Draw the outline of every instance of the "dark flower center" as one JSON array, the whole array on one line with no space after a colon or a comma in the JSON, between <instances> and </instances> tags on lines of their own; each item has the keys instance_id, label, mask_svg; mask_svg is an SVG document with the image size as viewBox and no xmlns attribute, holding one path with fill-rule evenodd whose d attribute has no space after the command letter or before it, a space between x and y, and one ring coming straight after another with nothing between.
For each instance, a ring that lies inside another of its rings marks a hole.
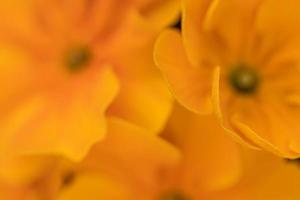
<instances>
[{"instance_id":1,"label":"dark flower center","mask_svg":"<svg viewBox=\"0 0 300 200\"><path fill-rule=\"evenodd\" d=\"M64 186L68 186L72 184L74 182L76 174L75 176L75 172L71 171L70 171L68 172L65 174L64 174L62 182L63 187Z\"/></svg>"},{"instance_id":2,"label":"dark flower center","mask_svg":"<svg viewBox=\"0 0 300 200\"><path fill-rule=\"evenodd\" d=\"M285 158L286 162L300 166L300 158L296 158L298 159L286 159Z\"/></svg>"},{"instance_id":3,"label":"dark flower center","mask_svg":"<svg viewBox=\"0 0 300 200\"><path fill-rule=\"evenodd\" d=\"M65 55L65 64L69 71L72 72L76 72L81 70L88 65L91 59L92 55L92 54L89 47L85 45L80 46L80 45L78 46L74 46L68 49Z\"/></svg>"},{"instance_id":4,"label":"dark flower center","mask_svg":"<svg viewBox=\"0 0 300 200\"><path fill-rule=\"evenodd\" d=\"M191 200L183 194L179 192L170 192L168 193L167 193L162 196L161 196L159 200Z\"/></svg>"},{"instance_id":5,"label":"dark flower center","mask_svg":"<svg viewBox=\"0 0 300 200\"><path fill-rule=\"evenodd\" d=\"M229 75L229 81L231 86L237 93L244 94L250 94L254 93L257 89L259 84L259 77L255 69L251 68L244 64L238 64L233 67Z\"/></svg>"}]
</instances>

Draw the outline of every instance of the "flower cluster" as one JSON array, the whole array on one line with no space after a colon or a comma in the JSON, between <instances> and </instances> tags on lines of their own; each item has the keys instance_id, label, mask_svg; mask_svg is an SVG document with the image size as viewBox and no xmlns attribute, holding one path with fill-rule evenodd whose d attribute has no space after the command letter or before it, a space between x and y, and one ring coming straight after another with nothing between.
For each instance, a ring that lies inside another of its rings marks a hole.
<instances>
[{"instance_id":1,"label":"flower cluster","mask_svg":"<svg viewBox=\"0 0 300 200\"><path fill-rule=\"evenodd\" d=\"M300 24L300 2L295 0L66 0L0 0L0 199L7 200L218 200L298 200L300 196L300 122Z\"/></svg>"}]
</instances>

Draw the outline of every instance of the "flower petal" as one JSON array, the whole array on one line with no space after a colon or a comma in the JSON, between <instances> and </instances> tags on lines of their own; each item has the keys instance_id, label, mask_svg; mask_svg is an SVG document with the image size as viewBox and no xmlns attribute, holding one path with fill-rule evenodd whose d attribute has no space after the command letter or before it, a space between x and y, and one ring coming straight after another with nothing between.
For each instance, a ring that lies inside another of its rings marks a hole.
<instances>
[{"instance_id":1,"label":"flower petal","mask_svg":"<svg viewBox=\"0 0 300 200\"><path fill-rule=\"evenodd\" d=\"M49 157L28 156L18 157L10 157L9 152L4 154L6 156L1 156L0 159L0 180L2 180L8 183L12 184L21 185L25 185L30 184L35 181L39 178L45 173L46 173L48 169L49 171L53 165L55 160L53 158Z\"/></svg>"},{"instance_id":2,"label":"flower petal","mask_svg":"<svg viewBox=\"0 0 300 200\"><path fill-rule=\"evenodd\" d=\"M180 106L176 106L166 129L164 136L180 148L183 153L184 158L183 165L183 178L182 183L183 187L187 187L191 194L196 194L204 190L221 190L232 186L239 180L241 173L241 168L239 146L227 136L219 125L216 119L212 116L199 116L186 110Z\"/></svg>"},{"instance_id":3,"label":"flower petal","mask_svg":"<svg viewBox=\"0 0 300 200\"><path fill-rule=\"evenodd\" d=\"M260 7L256 22L256 26L258 31L263 35L267 34L269 37L273 36L272 39L289 39L284 37L289 37L294 35L298 33L300 29L300 17L298 14L300 10L300 3L293 0L287 0L283 2L279 0L265 0ZM277 13L280 12L280 15Z\"/></svg>"},{"instance_id":4,"label":"flower petal","mask_svg":"<svg viewBox=\"0 0 300 200\"><path fill-rule=\"evenodd\" d=\"M227 53L230 58L235 58L238 56L243 56L242 54L247 48L247 43L253 34L250 27L253 27L255 13L257 9L261 2L261 0L242 1L236 0L229 0L225 1L219 0L213 0L208 9L204 20L203 25L204 30L213 33L217 34L223 44L226 48L226 51L230 51L231 55Z\"/></svg>"},{"instance_id":5,"label":"flower petal","mask_svg":"<svg viewBox=\"0 0 300 200\"><path fill-rule=\"evenodd\" d=\"M156 133L160 132L164 126L171 111L173 99L159 71L154 64L152 55L153 49L154 37L150 37L145 41L138 41L141 43L136 46L129 48L126 52L122 51L115 54L117 64L116 72L120 80L121 89L119 94L113 103L110 107L109 114L125 119ZM137 57L131 55L138 55Z\"/></svg>"},{"instance_id":6,"label":"flower petal","mask_svg":"<svg viewBox=\"0 0 300 200\"><path fill-rule=\"evenodd\" d=\"M139 7L139 11L144 18L145 16L145 20L150 23L162 28L167 26L175 22L175 20L179 17L180 7L180 0L163 0L165 1L157 0L137 0L136 2Z\"/></svg>"},{"instance_id":7,"label":"flower petal","mask_svg":"<svg viewBox=\"0 0 300 200\"><path fill-rule=\"evenodd\" d=\"M104 136L106 131L106 123L104 114L108 106L116 94L118 88L118 84L116 78L111 70L107 67L103 67L100 71L92 72L92 76L88 75L68 84L60 90L47 94L41 94L27 100L8 115L6 119L2 120L1 127L2 136L7 144L3 146L9 146L13 152L24 154L50 154L52 153L66 156L74 160L80 160L86 154L90 147Z\"/></svg>"},{"instance_id":8,"label":"flower petal","mask_svg":"<svg viewBox=\"0 0 300 200\"><path fill-rule=\"evenodd\" d=\"M285 108L278 104L274 102L266 102L262 105L257 105L253 108L253 104L248 104L244 102L243 105L238 108L238 110L232 119L232 125L236 131L255 143L262 148L270 151L280 156L285 157L294 158L298 157L297 153L300 150L292 149L290 145L294 142L299 141L298 137L295 137L299 131L298 130L296 119L298 114L290 110L286 110Z\"/></svg>"},{"instance_id":9,"label":"flower petal","mask_svg":"<svg viewBox=\"0 0 300 200\"><path fill-rule=\"evenodd\" d=\"M244 173L243 178L240 183L228 190L217 192L213 194L214 198L211 197L207 199L213 199L217 200L221 199L228 200L252 199L259 200L270 199L279 200L283 200L287 199L291 200L295 200L299 199L299 189L298 189L300 177L299 168L297 161L287 161L279 157L264 152L250 151L247 149L245 149L243 154L244 160Z\"/></svg>"},{"instance_id":10,"label":"flower petal","mask_svg":"<svg viewBox=\"0 0 300 200\"><path fill-rule=\"evenodd\" d=\"M171 89L178 101L188 108L196 112L201 113L207 113L211 112L211 104L210 100L211 84L210 86L212 75L210 69L206 70L202 69L199 67L191 66L186 56L183 45L181 39L180 33L173 30L167 30L161 34L157 41L156 46L154 52L154 56L157 64L161 71L168 81L171 87Z\"/></svg>"},{"instance_id":11,"label":"flower petal","mask_svg":"<svg viewBox=\"0 0 300 200\"><path fill-rule=\"evenodd\" d=\"M128 185L134 185L132 189L136 191L136 188L139 188L141 193L151 190L151 188L157 188L161 179L165 172L177 166L181 157L178 150L160 138L149 132L132 124L117 118L109 118L107 138L93 147L88 156L83 163L83 169L95 169L108 175L109 174L117 179L124 179Z\"/></svg>"},{"instance_id":12,"label":"flower petal","mask_svg":"<svg viewBox=\"0 0 300 200\"><path fill-rule=\"evenodd\" d=\"M194 65L198 65L203 57L203 52L205 56L206 54L205 49L207 49L203 47L203 35L202 33L203 21L206 14L206 10L207 10L211 2L211 0L194 1L195 0L185 0L183 4L182 28L182 32L184 44L186 48L187 54L187 56L192 64Z\"/></svg>"},{"instance_id":13,"label":"flower petal","mask_svg":"<svg viewBox=\"0 0 300 200\"><path fill-rule=\"evenodd\" d=\"M222 94L220 94L220 72L220 67L216 67L214 71L212 89L212 99L213 111L219 121L227 133L231 136L238 142L247 146L254 149L259 149L259 147L250 140L247 139L242 136L237 134L232 130L229 127L228 123L227 116L223 116L224 110L225 109L227 109L227 106L225 105L223 99L221 102L221 98L226 98L226 95L223 94L226 93L226 90L222 91ZM225 114L227 114L226 111Z\"/></svg>"},{"instance_id":14,"label":"flower petal","mask_svg":"<svg viewBox=\"0 0 300 200\"><path fill-rule=\"evenodd\" d=\"M129 200L133 199L127 189L127 186L116 181L112 180L103 174L91 173L87 173L76 177L74 183L69 187L62 191L57 200L80 200L88 198L88 199L93 200L108 199L106 200L112 199L119 200Z\"/></svg>"}]
</instances>

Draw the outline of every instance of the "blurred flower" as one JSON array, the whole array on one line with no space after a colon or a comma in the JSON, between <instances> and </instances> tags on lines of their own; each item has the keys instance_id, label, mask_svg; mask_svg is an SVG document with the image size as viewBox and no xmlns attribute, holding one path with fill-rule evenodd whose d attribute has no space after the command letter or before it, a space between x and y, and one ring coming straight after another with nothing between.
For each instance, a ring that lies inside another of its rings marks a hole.
<instances>
[{"instance_id":1,"label":"blurred flower","mask_svg":"<svg viewBox=\"0 0 300 200\"><path fill-rule=\"evenodd\" d=\"M140 8L147 10L151 2L141 5L134 1L107 0L101 1L73 0L59 1L47 0L13 1L2 0L0 8L1 15L0 22L0 85L2 90L0 98L1 117L0 124L0 159L4 159L3 164L8 155L21 154L51 154L62 155L74 160L79 160L83 158L91 146L103 138L106 132L106 119L105 114L112 101L116 99L111 109L111 114L120 115L126 119L131 120L154 130L159 130L165 122L172 104L172 99L158 73L154 68L153 60L146 60L140 64L131 62L138 56L132 54L140 47L152 49L153 41L159 30L174 20L178 14L178 1L173 0L167 5L163 5L165 13L168 17L163 24L158 23L144 15ZM130 115L119 106L117 102L121 102L134 112L138 108L140 113ZM141 91L147 94L139 98L127 97L123 89L129 89L128 96ZM151 9L151 15L155 16L156 9L160 9L160 3L156 0L156 8ZM149 100L149 107L141 106L143 102L146 106ZM136 78L140 72L142 77ZM138 87L132 86L134 82ZM120 90L120 96L116 96ZM152 120L150 116L156 116ZM155 105L157 110L152 109Z\"/></svg>"},{"instance_id":2,"label":"blurred flower","mask_svg":"<svg viewBox=\"0 0 300 200\"><path fill-rule=\"evenodd\" d=\"M140 199L145 200L182 198L187 196L192 199L198 199L203 196L203 191L207 191L222 190L236 184L240 177L241 170L239 149L234 142L218 132L220 128L209 118L204 117L200 118L192 114L181 108L177 107L169 122L167 127L163 134L166 140L156 136L151 133L122 120L115 118L110 118L108 128L108 136L101 142L94 146L86 158L80 164L67 164L63 163L60 174L61 180L57 199L62 200L77 199L81 199L90 194L94 194L89 198L94 199L105 199L128 200ZM172 146L167 140L172 141L175 146Z\"/></svg>"},{"instance_id":3,"label":"blurred flower","mask_svg":"<svg viewBox=\"0 0 300 200\"><path fill-rule=\"evenodd\" d=\"M190 200L199 200L203 199L208 200L239 200L243 199L248 200L263 200L267 199L278 200L294 200L299 199L300 193L298 189L300 174L299 164L295 161L288 161L284 159L265 152L257 151L242 147L237 143L232 142L231 138L224 134L222 128L218 125L218 121L211 116L201 116L192 113L181 107L176 106L163 136L181 150L183 167L181 169L181 183L177 185L177 191L181 191L183 196Z\"/></svg>"},{"instance_id":4,"label":"blurred flower","mask_svg":"<svg viewBox=\"0 0 300 200\"><path fill-rule=\"evenodd\" d=\"M166 172L173 168L178 164L180 157L179 151L174 147L165 141L161 139L149 131L117 118L109 118L108 127L108 133L106 138L102 141L96 144L91 150L86 158L81 163L74 163L66 161L62 161L56 168L53 168L55 178L48 178L52 183L59 187L47 184L47 187L60 188L56 192L55 199L63 200L72 199L82 199L89 196L89 199L107 199L111 200L140 199L147 198L159 185L164 178ZM56 180L56 182L51 181Z\"/></svg>"},{"instance_id":5,"label":"blurred flower","mask_svg":"<svg viewBox=\"0 0 300 200\"><path fill-rule=\"evenodd\" d=\"M158 137L125 121L115 118L110 118L108 127L109 133L107 138L94 146L85 160L80 163L74 163L62 162L58 167L53 169L57 181L53 183L58 185L54 199L65 200L71 200L82 199L88 196L90 200L97 199L130 200L167 200L171 199L190 200L204 199L209 200L238 200L242 199L253 200L262 200L266 199L279 200L299 200L300 193L298 189L300 177L300 171L296 161L287 161L283 159L266 153L242 148L231 140L228 136L222 133L222 129L214 118L210 116L198 116L177 105L162 136L163 138Z\"/></svg>"},{"instance_id":6,"label":"blurred flower","mask_svg":"<svg viewBox=\"0 0 300 200\"><path fill-rule=\"evenodd\" d=\"M300 149L300 126L298 122L300 116L299 91L300 80L299 61L300 45L299 41L300 19L300 4L292 0L285 1L273 0L249 0L245 1L231 0L226 1L216 0L207 0L201 1L185 0L184 7L182 37L178 31L168 30L163 33L158 40L155 52L155 57L158 65L168 80L175 95L180 103L196 113L205 113L214 111L225 129L239 141L257 149L265 149L278 155L292 158L299 157Z\"/></svg>"}]
</instances>

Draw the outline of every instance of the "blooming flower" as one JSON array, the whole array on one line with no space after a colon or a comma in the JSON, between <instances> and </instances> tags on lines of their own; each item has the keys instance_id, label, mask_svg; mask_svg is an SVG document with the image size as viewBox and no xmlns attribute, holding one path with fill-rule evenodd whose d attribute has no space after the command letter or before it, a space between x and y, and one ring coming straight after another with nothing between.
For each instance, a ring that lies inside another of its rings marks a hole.
<instances>
[{"instance_id":1,"label":"blooming flower","mask_svg":"<svg viewBox=\"0 0 300 200\"><path fill-rule=\"evenodd\" d=\"M146 200L174 198L173 195L184 196L194 194L198 199L202 194L202 190L222 190L234 184L239 180L241 171L239 152L236 144L221 134L215 132L215 126L210 127L208 131L202 134L197 134L203 129L204 121L206 124L206 118L200 118L188 112L183 109L178 107L175 114L172 115L168 127L163 136L177 145L173 146L163 139L129 123L115 118L110 118L109 129L109 133L107 138L93 147L87 157L81 163L70 165L63 169L61 174L62 180L61 189L58 193L58 199L62 200L71 199L78 199L82 198L88 194L93 194L93 198L98 199L118 199L123 200L128 199L139 199ZM73 173L72 181L65 184L65 175L69 171ZM184 128L177 120L182 120L187 123ZM225 156L220 156L218 152L223 152ZM208 120L210 125L216 125L214 123ZM203 141L203 145L199 145L199 141ZM190 133L188 136L182 133ZM210 159L212 156L218 159Z\"/></svg>"},{"instance_id":2,"label":"blooming flower","mask_svg":"<svg viewBox=\"0 0 300 200\"><path fill-rule=\"evenodd\" d=\"M60 165L57 169L58 180L56 184L60 185L60 189L56 190L57 200L81 199L87 196L91 199L144 200L166 200L170 199L191 200L205 199L210 200L237 200L242 199L253 200L272 199L276 200L299 199L300 194L298 189L300 177L299 166L293 161L288 161L263 152L255 151L246 148L242 148L231 140L228 136L222 133L222 129L214 118L210 116L198 116L177 105L161 138L129 123L116 118L110 118L108 127L109 133L107 138L94 146L86 158L80 163ZM185 122L184 126L178 122Z\"/></svg>"},{"instance_id":3,"label":"blooming flower","mask_svg":"<svg viewBox=\"0 0 300 200\"><path fill-rule=\"evenodd\" d=\"M164 7L172 13L163 25L156 23L151 19L147 25L147 16L143 16L139 6L133 1L103 0L105 1L68 0L64 1L40 0L21 1L14 0L10 1L2 0L1 5L0 32L0 65L1 87L0 106L1 110L0 131L0 148L1 154L0 159L6 159L7 154L56 154L65 156L75 160L81 160L92 145L103 138L106 132L106 111L114 99L119 99L118 91L128 88L138 90L125 81L130 79L148 89L149 102L153 99L162 99L155 102L158 107L163 106L162 110L148 112L157 114L157 118L150 120L147 112L148 108L144 107L137 116L131 116L117 108L118 104L114 102L113 113L130 120L139 119L143 125L159 130L168 115L172 100L166 88L160 87L163 83L156 71L138 80L132 76L139 76L139 71L132 75L129 68L126 74L121 74L121 69L125 71L126 66L130 65L128 56L126 62L122 63L115 52L132 53L137 43L142 46L148 44L162 27L171 22L177 14L178 10L174 3ZM121 102L131 108L133 103L127 101L132 99L128 97ZM151 70L153 62L145 66L139 66L141 70ZM154 93L156 87L159 87L160 93ZM147 102L147 97L143 97L142 101ZM147 9L147 4L143 4L143 8ZM138 98L136 103L142 105ZM156 8L160 8L159 1ZM149 13L155 12L154 8ZM132 63L133 68L137 65Z\"/></svg>"},{"instance_id":4,"label":"blooming flower","mask_svg":"<svg viewBox=\"0 0 300 200\"><path fill-rule=\"evenodd\" d=\"M165 172L177 165L180 158L180 152L174 147L154 134L144 129L118 118L109 118L108 127L108 133L106 138L102 141L96 144L91 150L86 158L80 163L61 162L57 167L52 170L58 172L53 175L59 177L55 183L61 188L56 191L56 199L62 200L67 199L81 199L88 195L92 199L111 199L122 200L151 198L151 196L147 197L160 182L162 178L161 175L165 175ZM48 178L48 180L53 180L53 178Z\"/></svg>"},{"instance_id":5,"label":"blooming flower","mask_svg":"<svg viewBox=\"0 0 300 200\"><path fill-rule=\"evenodd\" d=\"M234 136L237 140L257 149L265 149L278 155L292 158L300 156L300 142L299 138L300 128L298 121L300 115L299 104L299 38L299 16L300 4L292 0L285 1L273 0L249 0L245 1L231 0L227 1L215 0L207 0L201 1L185 0L184 7L182 36L178 31L168 30L163 33L158 40L155 52L155 58L159 67L166 77L177 100L194 112L201 113L214 112L227 132Z\"/></svg>"}]
</instances>

